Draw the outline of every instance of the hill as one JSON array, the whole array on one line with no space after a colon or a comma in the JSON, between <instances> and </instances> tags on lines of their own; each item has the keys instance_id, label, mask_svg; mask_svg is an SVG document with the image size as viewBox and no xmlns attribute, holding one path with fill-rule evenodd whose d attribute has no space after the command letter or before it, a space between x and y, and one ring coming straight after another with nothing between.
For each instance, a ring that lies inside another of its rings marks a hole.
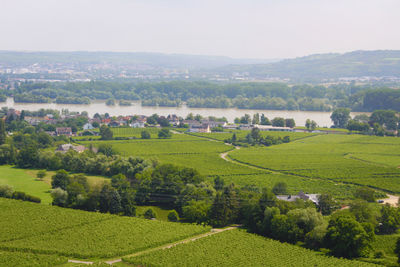
<instances>
[{"instance_id":1,"label":"hill","mask_svg":"<svg viewBox=\"0 0 400 267\"><path fill-rule=\"evenodd\" d=\"M233 65L216 69L217 73L230 76L233 73L237 72L242 73L246 72L251 77L265 78L272 77L278 77L284 79L289 79L293 81L320 81L326 79L337 79L345 77L362 77L366 76L375 77L380 77L389 76L400 77L400 50L381 50L377 51L357 51L341 54L336 53L328 54L318 54L292 59L288 59L273 63L265 64Z\"/></svg>"},{"instance_id":2,"label":"hill","mask_svg":"<svg viewBox=\"0 0 400 267\"><path fill-rule=\"evenodd\" d=\"M16 66L35 64L77 64L90 65L97 64L124 65L134 66L139 69L145 69L150 67L167 68L214 68L232 64L244 64L267 63L272 61L270 60L244 59L237 59L221 56L209 56L197 55L175 54L152 53L140 52L90 52L86 51L64 52L42 52L0 51L0 59L1 65L12 65Z\"/></svg>"}]
</instances>

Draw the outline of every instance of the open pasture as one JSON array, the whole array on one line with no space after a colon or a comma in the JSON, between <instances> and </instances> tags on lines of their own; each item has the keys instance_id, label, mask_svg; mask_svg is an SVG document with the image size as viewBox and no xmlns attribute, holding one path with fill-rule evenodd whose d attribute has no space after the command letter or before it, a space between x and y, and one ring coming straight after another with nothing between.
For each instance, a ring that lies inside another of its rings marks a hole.
<instances>
[{"instance_id":1,"label":"open pasture","mask_svg":"<svg viewBox=\"0 0 400 267\"><path fill-rule=\"evenodd\" d=\"M123 260L139 266L216 266L220 267L225 266L229 267L234 266L339 266L375 266L367 263L324 256L313 251L285 243L281 243L273 240L247 233L241 230L230 230L224 232L173 247L168 249L160 250L147 254L129 258L124 258Z\"/></svg>"},{"instance_id":2,"label":"open pasture","mask_svg":"<svg viewBox=\"0 0 400 267\"><path fill-rule=\"evenodd\" d=\"M26 193L40 198L42 203L47 204L51 203L52 201L49 191L52 187L50 185L44 182L37 179L35 175L32 175L33 173L23 169L19 169L11 166L4 165L0 167L0 185L8 185L13 187L17 191L21 191Z\"/></svg>"}]
</instances>

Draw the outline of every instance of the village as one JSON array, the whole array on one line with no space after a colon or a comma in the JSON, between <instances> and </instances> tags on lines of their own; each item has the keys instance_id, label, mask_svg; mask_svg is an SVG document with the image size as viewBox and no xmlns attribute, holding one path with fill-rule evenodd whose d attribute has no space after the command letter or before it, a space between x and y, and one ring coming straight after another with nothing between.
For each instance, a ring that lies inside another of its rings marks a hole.
<instances>
[{"instance_id":1,"label":"village","mask_svg":"<svg viewBox=\"0 0 400 267\"><path fill-rule=\"evenodd\" d=\"M47 114L40 112L29 112L12 109L7 109L4 117L9 119L18 118L35 127L42 126L46 133L52 136L59 136L63 135L68 137L86 135L91 135L95 136L99 135L99 127L103 125L110 127L130 127L135 128L158 127L186 128L188 132L199 133L222 132L225 130L249 130L256 128L262 131L283 131L290 132L299 131L304 132L304 129L297 129L293 127L288 127L272 125L264 125L248 123L228 123L225 118L213 118L215 117L204 118L199 115L194 116L190 113L185 119L174 114L170 114L167 116L158 116L156 113L150 116L140 115L114 116L107 114L101 115L97 113L92 117L88 116L87 112L63 112L57 116L57 110Z\"/></svg>"}]
</instances>

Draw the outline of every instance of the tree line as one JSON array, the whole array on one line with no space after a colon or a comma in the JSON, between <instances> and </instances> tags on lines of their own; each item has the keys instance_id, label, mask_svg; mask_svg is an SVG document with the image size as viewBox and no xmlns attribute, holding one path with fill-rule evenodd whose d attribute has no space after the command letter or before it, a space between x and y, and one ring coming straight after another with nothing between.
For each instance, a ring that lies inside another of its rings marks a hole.
<instances>
[{"instance_id":1,"label":"tree line","mask_svg":"<svg viewBox=\"0 0 400 267\"><path fill-rule=\"evenodd\" d=\"M129 82L94 81L90 82L37 83L26 82L20 85L12 92L6 90L4 94L14 97L16 102L46 103L54 100L58 103L66 103L87 104L92 99L106 100L110 99L125 100L141 100L143 105L152 106L179 106L185 101L189 107L224 108L259 109L294 110L321 111L329 111L335 108L343 107L352 109L354 111L372 111L376 109L393 109L400 112L400 92L389 88L379 87L373 87L369 85L359 86L352 84L340 84L328 86L300 84L292 86L282 83L234 83L224 84L199 81L186 81L152 82L145 83Z\"/></svg>"}]
</instances>

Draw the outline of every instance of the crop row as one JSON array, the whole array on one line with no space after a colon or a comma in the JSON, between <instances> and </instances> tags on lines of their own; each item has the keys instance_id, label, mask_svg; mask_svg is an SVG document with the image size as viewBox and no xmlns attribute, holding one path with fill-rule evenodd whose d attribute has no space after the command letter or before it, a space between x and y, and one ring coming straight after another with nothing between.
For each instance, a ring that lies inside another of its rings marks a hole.
<instances>
[{"instance_id":1,"label":"crop row","mask_svg":"<svg viewBox=\"0 0 400 267\"><path fill-rule=\"evenodd\" d=\"M15 267L33 267L37 266L39 267L54 266L66 263L67 262L67 258L55 255L45 255L29 253L14 252L4 251L0 251L0 266Z\"/></svg>"},{"instance_id":2,"label":"crop row","mask_svg":"<svg viewBox=\"0 0 400 267\"><path fill-rule=\"evenodd\" d=\"M12 200L0 199L1 203L7 203L8 207L16 207L13 209L1 210L1 229L5 229L1 235L5 237L0 244L0 250L31 252L42 254L53 254L83 258L99 257L103 258L129 254L138 251L178 240L209 231L209 227L187 224L181 224L135 218L124 217L71 210L35 204L40 210L29 204ZM92 221L89 223L73 224L81 218L83 222ZM9 237L21 237L16 240ZM26 225L19 223L21 219ZM103 220L94 221L99 218ZM41 212L41 216L36 214ZM46 226L49 230L45 231ZM27 232L31 231L30 236Z\"/></svg>"},{"instance_id":3,"label":"crop row","mask_svg":"<svg viewBox=\"0 0 400 267\"><path fill-rule=\"evenodd\" d=\"M331 266L374 266L367 263L340 259L319 255L315 252L296 246L253 235L240 230L230 230L191 242L173 247L169 249L155 251L155 252L140 256L123 259L127 262L142 266L216 266L220 267L227 266Z\"/></svg>"}]
</instances>

